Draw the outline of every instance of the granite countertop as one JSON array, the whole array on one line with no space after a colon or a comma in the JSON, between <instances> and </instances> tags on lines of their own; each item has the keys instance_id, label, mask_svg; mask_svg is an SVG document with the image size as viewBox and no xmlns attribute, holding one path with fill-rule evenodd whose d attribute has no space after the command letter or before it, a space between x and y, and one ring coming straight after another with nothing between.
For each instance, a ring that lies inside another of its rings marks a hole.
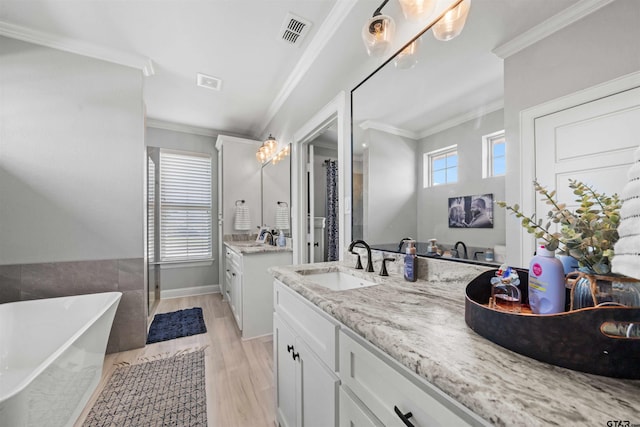
<instances>
[{"instance_id":1,"label":"granite countertop","mask_svg":"<svg viewBox=\"0 0 640 427\"><path fill-rule=\"evenodd\" d=\"M224 244L233 250L240 253L245 254L274 253L272 252L292 252L292 247L284 247L274 246L267 244L259 243L255 241L224 241Z\"/></svg>"},{"instance_id":2,"label":"granite countertop","mask_svg":"<svg viewBox=\"0 0 640 427\"><path fill-rule=\"evenodd\" d=\"M640 423L640 381L615 379L578 372L540 362L505 349L480 336L467 326L464 319L465 287L475 277L489 268L434 259L428 259L428 272L420 274L427 279L411 283L403 280L396 262L394 273L388 279L336 262L270 268L273 276L408 368L493 424L509 426L543 426L554 425L607 426L609 420L625 420L631 425ZM344 291L333 291L316 284L306 275L312 272L347 270L382 285Z\"/></svg>"}]
</instances>

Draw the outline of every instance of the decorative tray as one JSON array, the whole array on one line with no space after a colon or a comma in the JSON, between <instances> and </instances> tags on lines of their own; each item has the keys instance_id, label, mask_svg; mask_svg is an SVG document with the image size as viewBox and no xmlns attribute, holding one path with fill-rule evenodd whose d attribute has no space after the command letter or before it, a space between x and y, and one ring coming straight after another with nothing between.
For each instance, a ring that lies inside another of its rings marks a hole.
<instances>
[{"instance_id":1,"label":"decorative tray","mask_svg":"<svg viewBox=\"0 0 640 427\"><path fill-rule=\"evenodd\" d=\"M577 371L617 378L640 379L640 336L635 335L630 337L623 332L640 325L640 308L618 307L585 308L552 315L538 315L527 313L513 313L489 308L488 304L491 296L491 288L490 279L495 276L496 270L491 270L481 274L470 282L466 287L465 320L468 326L480 335L505 348L537 360ZM528 275L526 270L517 270L520 280L523 306L528 303Z\"/></svg>"}]
</instances>

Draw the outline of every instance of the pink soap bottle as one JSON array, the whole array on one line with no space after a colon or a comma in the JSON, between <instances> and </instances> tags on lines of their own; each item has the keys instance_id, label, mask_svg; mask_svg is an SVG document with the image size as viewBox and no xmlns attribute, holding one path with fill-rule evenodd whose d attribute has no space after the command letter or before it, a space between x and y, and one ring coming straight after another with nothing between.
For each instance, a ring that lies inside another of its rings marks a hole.
<instances>
[{"instance_id":1,"label":"pink soap bottle","mask_svg":"<svg viewBox=\"0 0 640 427\"><path fill-rule=\"evenodd\" d=\"M554 252L549 250L543 245L538 245L536 255L531 259L529 271L529 280L528 284L529 304L534 314L554 314L563 312L565 307L565 281L564 270L562 262L556 258Z\"/></svg>"}]
</instances>

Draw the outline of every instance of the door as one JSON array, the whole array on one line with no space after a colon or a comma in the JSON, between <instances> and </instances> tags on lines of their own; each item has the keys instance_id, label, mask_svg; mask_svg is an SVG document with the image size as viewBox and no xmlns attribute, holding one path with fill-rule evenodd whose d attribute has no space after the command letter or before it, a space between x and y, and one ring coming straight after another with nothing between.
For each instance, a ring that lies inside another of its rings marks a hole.
<instances>
[{"instance_id":1,"label":"door","mask_svg":"<svg viewBox=\"0 0 640 427\"><path fill-rule=\"evenodd\" d=\"M307 262L312 263L321 261L323 260L316 259L316 252L314 249L317 243L315 234L316 230L314 226L315 200L315 191L314 187L315 177L315 171L314 162L315 164L314 147L310 142L307 146L307 154L306 159L307 171L306 175L307 197L306 203L307 209L306 221L307 239Z\"/></svg>"},{"instance_id":2,"label":"door","mask_svg":"<svg viewBox=\"0 0 640 427\"><path fill-rule=\"evenodd\" d=\"M158 237L156 231L158 228L158 201L159 187L158 170L156 166L158 155L156 150L149 146L147 149L147 285L148 313L152 313L156 305L160 300L159 277L159 266L156 262L156 256L159 246Z\"/></svg>"},{"instance_id":3,"label":"door","mask_svg":"<svg viewBox=\"0 0 640 427\"><path fill-rule=\"evenodd\" d=\"M299 418L301 427L325 427L337 425L336 412L339 381L337 377L327 369L306 345L303 340L298 337L296 341L295 350L301 356L298 360L300 377L299 382L300 390L299 395L301 412Z\"/></svg>"},{"instance_id":4,"label":"door","mask_svg":"<svg viewBox=\"0 0 640 427\"><path fill-rule=\"evenodd\" d=\"M292 357L292 352L294 351L295 337L290 328L284 324L278 314L274 314L274 335L273 335L275 375L276 385L276 401L277 419L281 427L294 427L297 425L296 420L296 374L297 365Z\"/></svg>"},{"instance_id":5,"label":"door","mask_svg":"<svg viewBox=\"0 0 640 427\"><path fill-rule=\"evenodd\" d=\"M635 88L598 99L535 119L535 131L536 175L539 182L550 189L557 189L557 200L567 203L570 209L576 205L572 191L568 186L568 178L576 179L594 187L596 191L608 194L620 193L627 181L627 173L633 160L633 152L639 146L637 137L640 133L640 88ZM545 218L549 207L537 199L536 208L539 217Z\"/></svg>"}]
</instances>

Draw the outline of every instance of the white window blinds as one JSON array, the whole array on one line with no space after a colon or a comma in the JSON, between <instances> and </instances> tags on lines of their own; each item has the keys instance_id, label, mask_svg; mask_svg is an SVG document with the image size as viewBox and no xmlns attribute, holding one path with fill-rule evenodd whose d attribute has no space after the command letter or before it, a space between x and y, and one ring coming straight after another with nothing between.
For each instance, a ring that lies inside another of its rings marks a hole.
<instances>
[{"instance_id":1,"label":"white window blinds","mask_svg":"<svg viewBox=\"0 0 640 427\"><path fill-rule=\"evenodd\" d=\"M161 150L160 156L160 261L186 261L212 259L212 214L211 191L211 157L203 155L178 153Z\"/></svg>"}]
</instances>

